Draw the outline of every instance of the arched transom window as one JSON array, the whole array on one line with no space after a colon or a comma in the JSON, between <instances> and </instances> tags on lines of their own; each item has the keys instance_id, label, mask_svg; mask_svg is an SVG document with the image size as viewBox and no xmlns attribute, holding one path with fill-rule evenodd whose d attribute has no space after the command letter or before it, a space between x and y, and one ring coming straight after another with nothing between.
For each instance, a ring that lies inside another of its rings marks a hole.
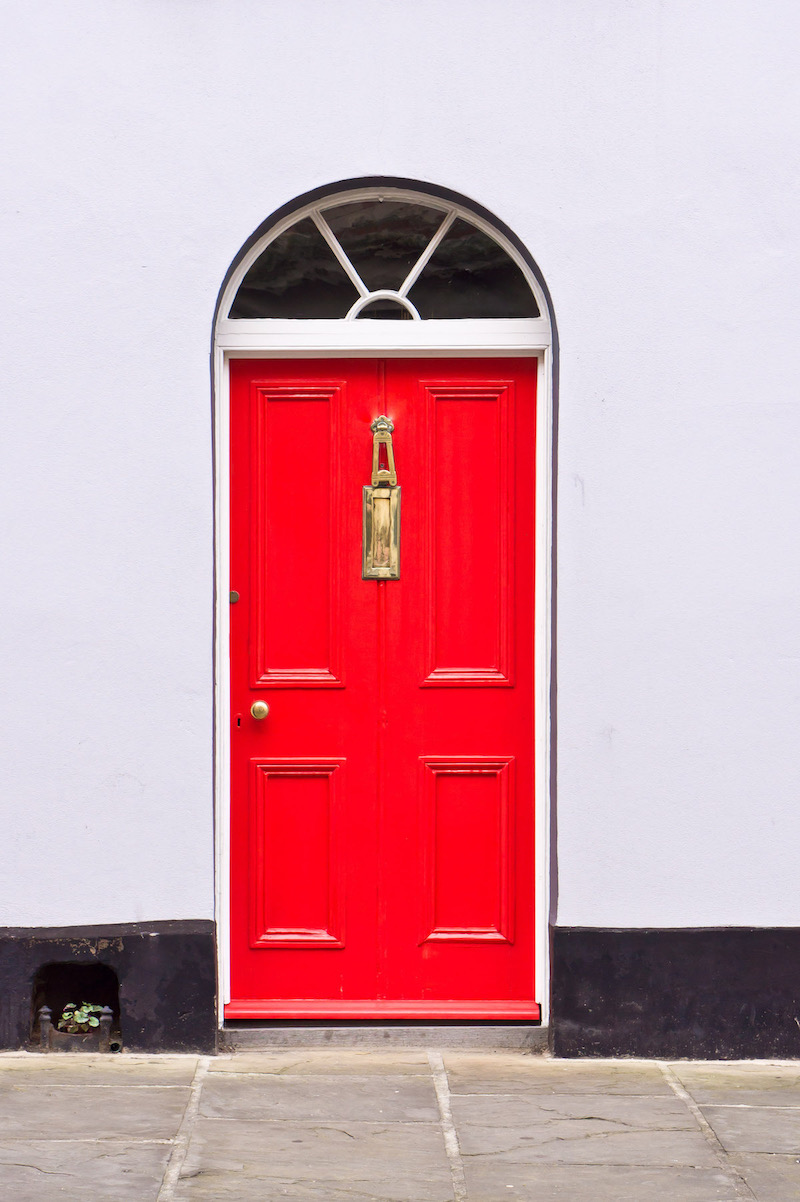
<instances>
[{"instance_id":1,"label":"arched transom window","mask_svg":"<svg viewBox=\"0 0 800 1202\"><path fill-rule=\"evenodd\" d=\"M226 316L234 321L258 319L421 320L487 318L539 318L540 309L527 278L507 247L465 212L433 197L413 200L387 194L345 199L340 195L303 210L275 230L247 269Z\"/></svg>"}]
</instances>

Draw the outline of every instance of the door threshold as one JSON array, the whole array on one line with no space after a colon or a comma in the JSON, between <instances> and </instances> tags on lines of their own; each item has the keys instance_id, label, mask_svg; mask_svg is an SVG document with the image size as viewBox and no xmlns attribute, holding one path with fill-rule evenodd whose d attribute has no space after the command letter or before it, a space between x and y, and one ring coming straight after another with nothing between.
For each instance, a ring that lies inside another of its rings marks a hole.
<instances>
[{"instance_id":1,"label":"door threshold","mask_svg":"<svg viewBox=\"0 0 800 1202\"><path fill-rule=\"evenodd\" d=\"M495 1051L513 1051L543 1054L549 1049L549 1028L522 1022L500 1023L483 1022L466 1025L449 1022L421 1024L366 1022L303 1023L269 1022L235 1023L225 1022L219 1033L220 1052L225 1052L295 1048L432 1049L453 1049Z\"/></svg>"},{"instance_id":2,"label":"door threshold","mask_svg":"<svg viewBox=\"0 0 800 1202\"><path fill-rule=\"evenodd\" d=\"M301 999L277 1001L273 999L240 999L224 1004L224 1016L227 1021L239 1022L243 1020L296 1022L301 1021L318 1023L356 1021L420 1023L446 1021L468 1023L483 1021L496 1023L515 1022L539 1022L541 1015L540 1005L534 1001L504 1000L480 1001L425 1001L415 1000L333 999L319 1000Z\"/></svg>"}]
</instances>

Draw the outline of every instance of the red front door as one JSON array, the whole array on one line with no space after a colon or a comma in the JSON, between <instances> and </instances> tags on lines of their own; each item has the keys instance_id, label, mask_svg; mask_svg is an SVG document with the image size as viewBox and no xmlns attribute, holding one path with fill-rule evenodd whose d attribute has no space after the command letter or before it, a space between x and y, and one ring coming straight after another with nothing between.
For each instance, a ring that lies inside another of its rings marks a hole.
<instances>
[{"instance_id":1,"label":"red front door","mask_svg":"<svg viewBox=\"0 0 800 1202\"><path fill-rule=\"evenodd\" d=\"M534 989L533 659L535 362L531 360L234 361L231 365L231 784L231 997L226 1018L538 1018ZM401 506L400 580L362 580L362 486L371 482L373 436L369 424L382 413L390 416ZM253 718L251 705L266 701L268 716Z\"/></svg>"}]
</instances>

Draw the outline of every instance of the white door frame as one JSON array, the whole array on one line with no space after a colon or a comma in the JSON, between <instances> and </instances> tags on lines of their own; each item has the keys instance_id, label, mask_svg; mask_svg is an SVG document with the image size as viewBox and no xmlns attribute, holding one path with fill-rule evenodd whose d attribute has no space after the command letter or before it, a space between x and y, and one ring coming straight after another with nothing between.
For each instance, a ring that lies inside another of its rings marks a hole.
<instances>
[{"instance_id":1,"label":"white door frame","mask_svg":"<svg viewBox=\"0 0 800 1202\"><path fill-rule=\"evenodd\" d=\"M540 1003L542 1027L548 1026L550 1003L549 920L550 902L552 503L554 342L548 299L528 262L500 231L472 210L413 189L373 187L333 194L292 212L255 243L241 259L221 295L214 334L213 373L215 504L215 860L219 1023L222 1027L224 1004L230 1000L230 832L229 487L229 362L235 358L277 359L427 357L535 357L538 362L536 427L534 672L535 940L535 999ZM452 209L495 239L522 270L538 302L541 317L528 319L476 319L419 321L351 320L231 320L225 317L249 267L274 237L319 206L374 198L378 195Z\"/></svg>"}]
</instances>

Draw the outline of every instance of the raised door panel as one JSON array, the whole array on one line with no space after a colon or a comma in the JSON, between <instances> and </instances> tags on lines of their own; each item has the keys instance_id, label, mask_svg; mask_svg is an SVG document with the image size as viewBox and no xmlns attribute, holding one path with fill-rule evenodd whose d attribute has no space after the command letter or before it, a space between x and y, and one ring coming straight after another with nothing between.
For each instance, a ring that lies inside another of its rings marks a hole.
<instances>
[{"instance_id":1,"label":"raised door panel","mask_svg":"<svg viewBox=\"0 0 800 1202\"><path fill-rule=\"evenodd\" d=\"M513 684L513 593L514 469L513 458L514 388L512 381L493 384L425 384L424 393L426 420L426 469L425 539L427 550L427 579L426 620L427 666L424 683L428 686L509 686Z\"/></svg>"},{"instance_id":2,"label":"raised door panel","mask_svg":"<svg viewBox=\"0 0 800 1202\"><path fill-rule=\"evenodd\" d=\"M340 948L344 946L344 921L341 879L340 816L343 760L291 760L253 760L249 842L250 852L250 946L254 948Z\"/></svg>"},{"instance_id":3,"label":"raised door panel","mask_svg":"<svg viewBox=\"0 0 800 1202\"><path fill-rule=\"evenodd\" d=\"M253 520L251 531L254 582L250 646L252 687L342 687L340 597L341 557L339 412L342 388L301 382L278 385L254 384L255 422L252 448Z\"/></svg>"},{"instance_id":4,"label":"raised door panel","mask_svg":"<svg viewBox=\"0 0 800 1202\"><path fill-rule=\"evenodd\" d=\"M510 756L496 759L473 757L453 759L421 758L423 855L422 860L423 942L514 943L514 761Z\"/></svg>"}]
</instances>

